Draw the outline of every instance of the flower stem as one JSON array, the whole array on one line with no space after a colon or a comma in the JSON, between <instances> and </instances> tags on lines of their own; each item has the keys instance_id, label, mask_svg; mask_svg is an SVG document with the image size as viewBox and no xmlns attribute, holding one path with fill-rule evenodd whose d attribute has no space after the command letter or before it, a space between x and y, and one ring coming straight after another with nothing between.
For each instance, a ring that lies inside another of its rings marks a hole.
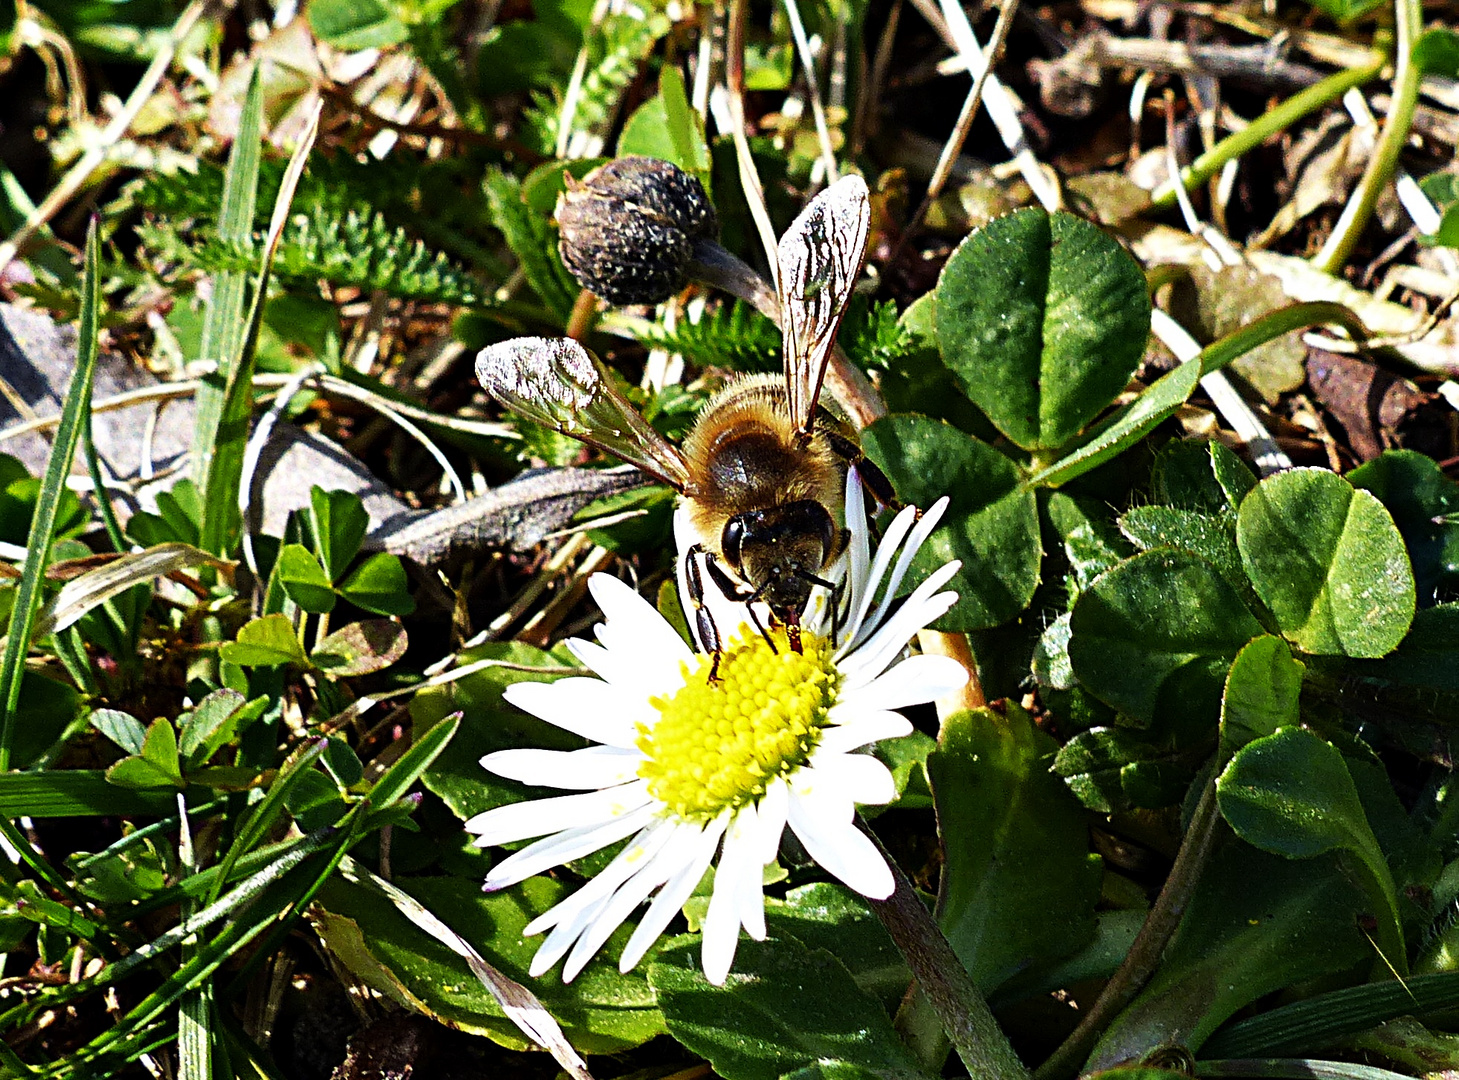
<instances>
[{"instance_id":1,"label":"flower stem","mask_svg":"<svg viewBox=\"0 0 1459 1080\"><path fill-rule=\"evenodd\" d=\"M897 888L887 900L870 900L871 906L902 953L970 1076L978 1080L1030 1080L1030 1074L1014 1051L969 974L901 869L875 836L862 822L863 829L878 847L894 875Z\"/></svg>"},{"instance_id":2,"label":"flower stem","mask_svg":"<svg viewBox=\"0 0 1459 1080\"><path fill-rule=\"evenodd\" d=\"M1034 1073L1035 1080L1060 1080L1077 1075L1095 1042L1113 1018L1131 1002L1152 976L1194 893L1203 868L1213 848L1221 818L1217 809L1214 774L1207 782L1166 881L1120 968L1116 971L1078 1027Z\"/></svg>"},{"instance_id":3,"label":"flower stem","mask_svg":"<svg viewBox=\"0 0 1459 1080\"><path fill-rule=\"evenodd\" d=\"M1330 274L1337 274L1350 256L1363 230L1371 218L1380 195L1392 179L1410 130L1423 71L1413 60L1413 49L1422 29L1421 0L1395 0L1396 45L1392 103L1373 153L1355 191L1322 249L1313 260L1313 267Z\"/></svg>"},{"instance_id":4,"label":"flower stem","mask_svg":"<svg viewBox=\"0 0 1459 1080\"><path fill-rule=\"evenodd\" d=\"M1186 191L1193 190L1217 174L1227 162L1238 158L1315 110L1339 98L1348 90L1369 81L1378 75L1387 59L1383 53L1375 53L1367 64L1337 72L1296 94L1251 122L1246 128L1223 139L1181 171L1179 177ZM1176 203L1175 186L1167 180L1152 194L1152 204L1157 207L1168 207Z\"/></svg>"}]
</instances>

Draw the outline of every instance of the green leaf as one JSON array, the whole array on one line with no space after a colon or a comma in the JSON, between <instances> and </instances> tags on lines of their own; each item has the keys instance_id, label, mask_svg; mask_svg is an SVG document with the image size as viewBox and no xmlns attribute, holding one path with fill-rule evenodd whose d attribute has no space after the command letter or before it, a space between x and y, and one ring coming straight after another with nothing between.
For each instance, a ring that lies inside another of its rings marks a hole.
<instances>
[{"instance_id":1,"label":"green leaf","mask_svg":"<svg viewBox=\"0 0 1459 1080\"><path fill-rule=\"evenodd\" d=\"M911 577L914 581L954 558L963 564L949 586L959 593L959 601L937 625L938 629L967 630L996 626L1016 616L1028 605L1038 584L1041 554L1037 508L1033 493L1020 486L1017 466L996 450L949 425L913 413L883 417L862 432L862 445L868 456L885 471L902 501L925 509L945 494L951 501L944 519L917 556Z\"/></svg>"},{"instance_id":2,"label":"green leaf","mask_svg":"<svg viewBox=\"0 0 1459 1080\"><path fill-rule=\"evenodd\" d=\"M1087 437L1058 461L1030 478L1030 485L1056 487L1063 485L1130 448L1181 407L1198 386L1202 372L1199 360L1193 359L1164 374L1135 400L1095 427Z\"/></svg>"},{"instance_id":3,"label":"green leaf","mask_svg":"<svg viewBox=\"0 0 1459 1080\"><path fill-rule=\"evenodd\" d=\"M391 765L373 786L370 793L372 813L383 811L403 797L414 783L430 768L460 729L460 716L452 716L433 726L427 731L416 736L410 748Z\"/></svg>"},{"instance_id":4,"label":"green leaf","mask_svg":"<svg viewBox=\"0 0 1459 1080\"><path fill-rule=\"evenodd\" d=\"M222 688L209 694L189 713L180 718L180 752L192 764L203 764L221 747L234 739L243 727L262 716L272 702L264 695L247 702L238 691Z\"/></svg>"},{"instance_id":5,"label":"green leaf","mask_svg":"<svg viewBox=\"0 0 1459 1080\"><path fill-rule=\"evenodd\" d=\"M1413 619L1416 601L1415 585L1403 539L1388 512L1377 499L1324 469L1302 468L1268 477L1256 486L1242 502L1237 524L1237 544L1253 587L1271 611L1282 634L1307 653L1379 658L1398 646Z\"/></svg>"},{"instance_id":6,"label":"green leaf","mask_svg":"<svg viewBox=\"0 0 1459 1080\"><path fill-rule=\"evenodd\" d=\"M329 579L315 555L301 544L286 544L280 549L273 572L286 595L308 613L321 614L332 610L337 598Z\"/></svg>"},{"instance_id":7,"label":"green leaf","mask_svg":"<svg viewBox=\"0 0 1459 1080\"><path fill-rule=\"evenodd\" d=\"M1210 1058L1244 1058L1273 1056L1336 1043L1340 1039L1401 1016L1452 1010L1459 1002L1459 973L1449 972L1438 974L1416 975L1402 981L1388 980L1337 989L1299 1001L1278 1006L1223 1028L1207 1045Z\"/></svg>"},{"instance_id":8,"label":"green leaf","mask_svg":"<svg viewBox=\"0 0 1459 1080\"><path fill-rule=\"evenodd\" d=\"M567 320L580 289L560 261L556 249L556 236L546 216L525 204L522 198L522 184L498 169L490 169L487 174L485 186L493 224L499 229L517 259L528 282L558 320Z\"/></svg>"},{"instance_id":9,"label":"green leaf","mask_svg":"<svg viewBox=\"0 0 1459 1080\"><path fill-rule=\"evenodd\" d=\"M1358 924L1371 910L1368 899L1357 891L1332 857L1296 862L1261 852L1233 838L1221 845L1204 870L1178 930L1146 990L1115 1019L1084 1068L1088 1071L1143 1058L1154 1049L1180 1044L1195 1052L1234 1013L1273 992L1302 981L1344 972L1373 957L1372 945Z\"/></svg>"},{"instance_id":10,"label":"green leaf","mask_svg":"<svg viewBox=\"0 0 1459 1080\"><path fill-rule=\"evenodd\" d=\"M911 976L903 957L862 896L836 882L819 882L789 890L783 903L767 900L766 911L767 924L778 934L787 935L809 947L823 949L835 955L851 974L860 989L874 995L888 1007L895 1007L906 992Z\"/></svg>"},{"instance_id":11,"label":"green leaf","mask_svg":"<svg viewBox=\"0 0 1459 1080\"><path fill-rule=\"evenodd\" d=\"M119 786L137 789L171 788L182 789L187 785L182 776L176 733L170 720L159 717L148 729L140 754L130 756L112 765L106 772L107 780Z\"/></svg>"},{"instance_id":12,"label":"green leaf","mask_svg":"<svg viewBox=\"0 0 1459 1080\"><path fill-rule=\"evenodd\" d=\"M575 1047L585 1053L613 1053L634 1047L663 1032L663 1021L642 973L618 974L614 960L627 941L631 923L614 931L603 951L571 984L564 985L555 975L534 980L527 971L541 939L523 939L522 930L528 922L568 896L572 887L541 875L501 892L483 894L478 880L442 877L401 879L395 882L440 920L471 942L485 959L509 978L528 986L561 1025ZM533 1047L468 967L466 959L410 920L384 895L334 876L319 893L321 917L317 925L332 954L369 985L404 1007L518 1051Z\"/></svg>"},{"instance_id":13,"label":"green leaf","mask_svg":"<svg viewBox=\"0 0 1459 1080\"><path fill-rule=\"evenodd\" d=\"M220 651L223 660L245 667L265 667L292 663L306 665L308 661L298 640L292 622L283 614L273 614L252 620L239 629L236 641L223 644Z\"/></svg>"},{"instance_id":14,"label":"green leaf","mask_svg":"<svg viewBox=\"0 0 1459 1080\"><path fill-rule=\"evenodd\" d=\"M1076 735L1060 749L1053 763L1053 771L1066 782L1071 792L1086 807L1100 813L1116 813L1134 808L1157 809L1179 802L1189 786L1205 754L1204 746L1197 752L1158 745L1127 729L1112 727L1096 727Z\"/></svg>"},{"instance_id":15,"label":"green leaf","mask_svg":"<svg viewBox=\"0 0 1459 1080\"><path fill-rule=\"evenodd\" d=\"M408 581L405 570L398 557L392 554L382 552L371 556L346 578L338 587L338 591L348 600L364 610L383 615L406 615L414 611L414 602L408 591Z\"/></svg>"},{"instance_id":16,"label":"green leaf","mask_svg":"<svg viewBox=\"0 0 1459 1080\"><path fill-rule=\"evenodd\" d=\"M957 714L944 721L938 749L927 761L946 856L939 899L939 920L948 939L981 991L988 993L1020 971L1067 956L1091 941L1095 932L1094 909L1100 894L1101 862L1088 851L1088 826L1079 804L1049 768L1058 747L1017 704L1007 703L1002 710L982 709Z\"/></svg>"},{"instance_id":17,"label":"green leaf","mask_svg":"<svg viewBox=\"0 0 1459 1080\"><path fill-rule=\"evenodd\" d=\"M408 646L407 632L399 623L386 619L354 622L329 634L311 653L312 662L323 671L336 678L351 677L367 674L389 667L403 656Z\"/></svg>"},{"instance_id":18,"label":"green leaf","mask_svg":"<svg viewBox=\"0 0 1459 1080\"><path fill-rule=\"evenodd\" d=\"M492 643L463 651L457 658L462 667L484 664L481 669L445 684L420 691L411 702L414 727L423 731L459 711L463 717L459 732L423 776L424 786L441 798L452 813L463 820L486 810L522 799L532 789L488 773L478 763L485 754L502 749L526 747L560 750L580 749L585 741L505 703L501 695L506 685L520 680L549 681L566 674L586 674L579 669L566 667L557 656L517 643Z\"/></svg>"},{"instance_id":19,"label":"green leaf","mask_svg":"<svg viewBox=\"0 0 1459 1080\"><path fill-rule=\"evenodd\" d=\"M337 582L358 553L369 524L369 517L359 496L352 492L339 490L325 491L315 484L310 491L310 526L313 533L315 548L330 583Z\"/></svg>"},{"instance_id":20,"label":"green leaf","mask_svg":"<svg viewBox=\"0 0 1459 1080\"><path fill-rule=\"evenodd\" d=\"M1281 727L1294 725L1300 720L1299 701L1305 665L1294 659L1285 641L1273 635L1265 635L1254 640L1242 649L1231 666L1222 700L1219 761L1223 766L1236 751L1254 740L1273 734Z\"/></svg>"},{"instance_id":21,"label":"green leaf","mask_svg":"<svg viewBox=\"0 0 1459 1080\"><path fill-rule=\"evenodd\" d=\"M1186 724L1216 723L1215 709L1230 661L1247 642L1264 632L1235 591L1210 562L1188 552L1160 549L1138 555L1100 577L1080 595L1071 613L1069 654L1077 679L1092 693L1142 725L1153 724L1158 716L1181 716Z\"/></svg>"},{"instance_id":22,"label":"green leaf","mask_svg":"<svg viewBox=\"0 0 1459 1080\"><path fill-rule=\"evenodd\" d=\"M1122 536L1111 517L1108 505L1101 500L1072 496L1063 492L1054 492L1048 498L1046 506L1049 522L1063 540L1064 552L1069 563L1071 600L1099 576L1133 553L1133 549Z\"/></svg>"},{"instance_id":23,"label":"green leaf","mask_svg":"<svg viewBox=\"0 0 1459 1080\"><path fill-rule=\"evenodd\" d=\"M1418 605L1426 606L1441 598L1459 597L1459 484L1447 476L1432 458L1411 450L1389 450L1349 473L1346 479L1357 488L1370 492L1384 504L1402 535L1413 567Z\"/></svg>"},{"instance_id":24,"label":"green leaf","mask_svg":"<svg viewBox=\"0 0 1459 1080\"><path fill-rule=\"evenodd\" d=\"M676 67L665 65L660 71L659 94L639 107L625 124L618 143L618 156L641 155L665 160L694 175L709 189L711 158L700 118L690 107L681 74Z\"/></svg>"},{"instance_id":25,"label":"green leaf","mask_svg":"<svg viewBox=\"0 0 1459 1080\"><path fill-rule=\"evenodd\" d=\"M345 51L385 48L405 42L409 35L408 28L399 16L395 6L380 0L310 0L307 9L309 24L316 37L337 49Z\"/></svg>"},{"instance_id":26,"label":"green leaf","mask_svg":"<svg viewBox=\"0 0 1459 1080\"><path fill-rule=\"evenodd\" d=\"M1307 859L1336 850L1352 854L1348 862L1371 899L1377 903L1377 940L1386 961L1401 974L1408 969L1396 888L1384 854L1374 834L1342 753L1328 741L1300 727L1284 727L1239 749L1218 779L1216 789L1221 814L1243 840L1261 849L1291 859Z\"/></svg>"},{"instance_id":27,"label":"green leaf","mask_svg":"<svg viewBox=\"0 0 1459 1080\"><path fill-rule=\"evenodd\" d=\"M214 364L214 371L203 379L197 393L192 448L193 479L200 495L201 521L199 544L222 555L210 541L220 539L227 531L217 519L236 515L236 504L222 503L223 493L208 490L214 461L223 440L235 442L246 436L246 431L225 431L226 398L232 367L246 336L245 318L248 271L231 270L215 274L206 310L197 359ZM252 73L226 170L217 232L226 241L244 241L252 235L263 135L263 100L262 65L256 65Z\"/></svg>"},{"instance_id":28,"label":"green leaf","mask_svg":"<svg viewBox=\"0 0 1459 1080\"><path fill-rule=\"evenodd\" d=\"M102 770L70 770L0 773L0 812L10 817L31 816L36 818L163 816L177 812L173 793L156 790L123 790L108 782Z\"/></svg>"},{"instance_id":29,"label":"green leaf","mask_svg":"<svg viewBox=\"0 0 1459 1080\"><path fill-rule=\"evenodd\" d=\"M89 718L91 726L131 755L141 753L146 734L146 728L131 714L119 710L109 709L97 709L92 712Z\"/></svg>"},{"instance_id":30,"label":"green leaf","mask_svg":"<svg viewBox=\"0 0 1459 1080\"><path fill-rule=\"evenodd\" d=\"M1236 510L1245 496L1257 482L1257 478L1243 461L1219 441L1182 440L1170 443L1160 451L1152 468L1152 489L1157 502L1213 514Z\"/></svg>"},{"instance_id":31,"label":"green leaf","mask_svg":"<svg viewBox=\"0 0 1459 1080\"><path fill-rule=\"evenodd\" d=\"M1234 515L1227 519L1198 511L1163 505L1135 506L1120 517L1119 526L1122 533L1142 552L1161 547L1175 548L1200 555L1219 569L1228 582L1239 589L1246 581L1234 535Z\"/></svg>"},{"instance_id":32,"label":"green leaf","mask_svg":"<svg viewBox=\"0 0 1459 1080\"><path fill-rule=\"evenodd\" d=\"M848 1065L884 1077L924 1077L879 1002L858 987L849 972L829 951L808 947L789 935L773 934L763 942L740 940L734 967L725 988L711 986L700 971L698 938L680 938L666 947L649 969L649 983L655 990L670 1033L690 1051L707 1059L725 1080L776 1080L783 1074L814 1065L836 1070Z\"/></svg>"},{"instance_id":33,"label":"green leaf","mask_svg":"<svg viewBox=\"0 0 1459 1080\"><path fill-rule=\"evenodd\" d=\"M1440 75L1451 79L1459 78L1459 36L1454 30L1440 26L1425 31L1413 46L1410 60L1425 74Z\"/></svg>"},{"instance_id":34,"label":"green leaf","mask_svg":"<svg viewBox=\"0 0 1459 1080\"><path fill-rule=\"evenodd\" d=\"M1058 449L1066 444L1123 390L1140 361L1148 334L1150 304L1142 271L1121 246L1095 226L1069 213L1027 209L996 219L966 239L945 265L937 290L936 327L942 354L968 395L1003 433L1024 449Z\"/></svg>"}]
</instances>

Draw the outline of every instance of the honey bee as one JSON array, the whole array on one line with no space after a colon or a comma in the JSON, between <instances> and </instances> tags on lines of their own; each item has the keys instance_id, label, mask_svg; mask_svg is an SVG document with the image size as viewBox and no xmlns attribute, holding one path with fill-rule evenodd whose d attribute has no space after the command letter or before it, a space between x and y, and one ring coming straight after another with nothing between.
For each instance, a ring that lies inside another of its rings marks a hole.
<instances>
[{"instance_id":1,"label":"honey bee","mask_svg":"<svg viewBox=\"0 0 1459 1080\"><path fill-rule=\"evenodd\" d=\"M840 587L826 576L847 545L843 503L847 470L854 464L866 488L885 505L895 501L884 475L863 457L853 429L819 401L835 336L865 256L870 220L867 187L859 177L846 176L813 200L780 239L777 250L779 295L784 342L782 375L747 376L733 381L703 408L680 450L668 442L624 399L592 353L571 339L519 338L493 345L479 353L475 372L489 394L521 415L615 455L677 490L698 541L686 555L688 584L701 642L717 658L724 644L703 600L698 554L716 587L730 599L744 602L761 633L770 638L751 605L762 602L798 652L800 618L816 586L831 590L834 621Z\"/></svg>"}]
</instances>

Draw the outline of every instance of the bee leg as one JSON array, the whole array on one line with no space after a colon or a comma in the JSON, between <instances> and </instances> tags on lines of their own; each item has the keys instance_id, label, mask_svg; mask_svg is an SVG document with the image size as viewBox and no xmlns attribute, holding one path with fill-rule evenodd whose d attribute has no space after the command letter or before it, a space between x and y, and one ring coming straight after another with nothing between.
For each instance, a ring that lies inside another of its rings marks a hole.
<instances>
[{"instance_id":1,"label":"bee leg","mask_svg":"<svg viewBox=\"0 0 1459 1080\"><path fill-rule=\"evenodd\" d=\"M694 607L697 627L700 640L713 657L708 680L711 684L718 680L718 668L723 649L723 644L717 627L710 612L703 602L704 593L697 555L706 554L707 561L713 558L705 553L701 545L695 544L685 554L686 581L690 600ZM709 565L715 565L711 560Z\"/></svg>"},{"instance_id":2,"label":"bee leg","mask_svg":"<svg viewBox=\"0 0 1459 1080\"><path fill-rule=\"evenodd\" d=\"M905 505L897 496L893 487L883 471L865 455L861 447L851 440L828 427L822 429L823 434L827 437L834 452L856 470L863 487L879 505L895 511L902 509Z\"/></svg>"},{"instance_id":3,"label":"bee leg","mask_svg":"<svg viewBox=\"0 0 1459 1080\"><path fill-rule=\"evenodd\" d=\"M732 580L712 553L706 553L706 565L709 575L723 596L731 600L744 603L750 620L774 653L776 646L753 607L754 602L758 601L765 586L754 590Z\"/></svg>"}]
</instances>

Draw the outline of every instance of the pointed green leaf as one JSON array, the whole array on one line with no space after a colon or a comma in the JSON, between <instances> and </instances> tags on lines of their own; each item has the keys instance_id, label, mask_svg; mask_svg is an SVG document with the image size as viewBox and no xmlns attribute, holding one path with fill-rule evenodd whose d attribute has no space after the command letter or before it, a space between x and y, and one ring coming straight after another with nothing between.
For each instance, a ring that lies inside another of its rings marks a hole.
<instances>
[{"instance_id":1,"label":"pointed green leaf","mask_svg":"<svg viewBox=\"0 0 1459 1080\"><path fill-rule=\"evenodd\" d=\"M131 755L141 753L146 735L146 730L139 720L130 714L119 710L109 709L97 709L92 712L89 718L91 726Z\"/></svg>"},{"instance_id":2,"label":"pointed green leaf","mask_svg":"<svg viewBox=\"0 0 1459 1080\"><path fill-rule=\"evenodd\" d=\"M325 491L316 485L310 491L310 523L314 538L315 548L330 583L338 582L358 552L369 525L369 517L359 496L349 491Z\"/></svg>"},{"instance_id":3,"label":"pointed green leaf","mask_svg":"<svg viewBox=\"0 0 1459 1080\"><path fill-rule=\"evenodd\" d=\"M273 666L291 663L307 665L308 661L300 645L291 621L285 615L276 614L254 619L240 628L236 641L224 644L220 650L223 660L245 667Z\"/></svg>"},{"instance_id":4,"label":"pointed green leaf","mask_svg":"<svg viewBox=\"0 0 1459 1080\"><path fill-rule=\"evenodd\" d=\"M280 549L273 573L286 595L307 612L317 614L332 611L337 597L328 577L314 554L300 544L287 544Z\"/></svg>"},{"instance_id":5,"label":"pointed green leaf","mask_svg":"<svg viewBox=\"0 0 1459 1080\"><path fill-rule=\"evenodd\" d=\"M381 552L371 556L344 580L337 588L344 597L364 610L383 615L407 615L414 610L414 602L408 591L408 581L404 568L396 555Z\"/></svg>"}]
</instances>

